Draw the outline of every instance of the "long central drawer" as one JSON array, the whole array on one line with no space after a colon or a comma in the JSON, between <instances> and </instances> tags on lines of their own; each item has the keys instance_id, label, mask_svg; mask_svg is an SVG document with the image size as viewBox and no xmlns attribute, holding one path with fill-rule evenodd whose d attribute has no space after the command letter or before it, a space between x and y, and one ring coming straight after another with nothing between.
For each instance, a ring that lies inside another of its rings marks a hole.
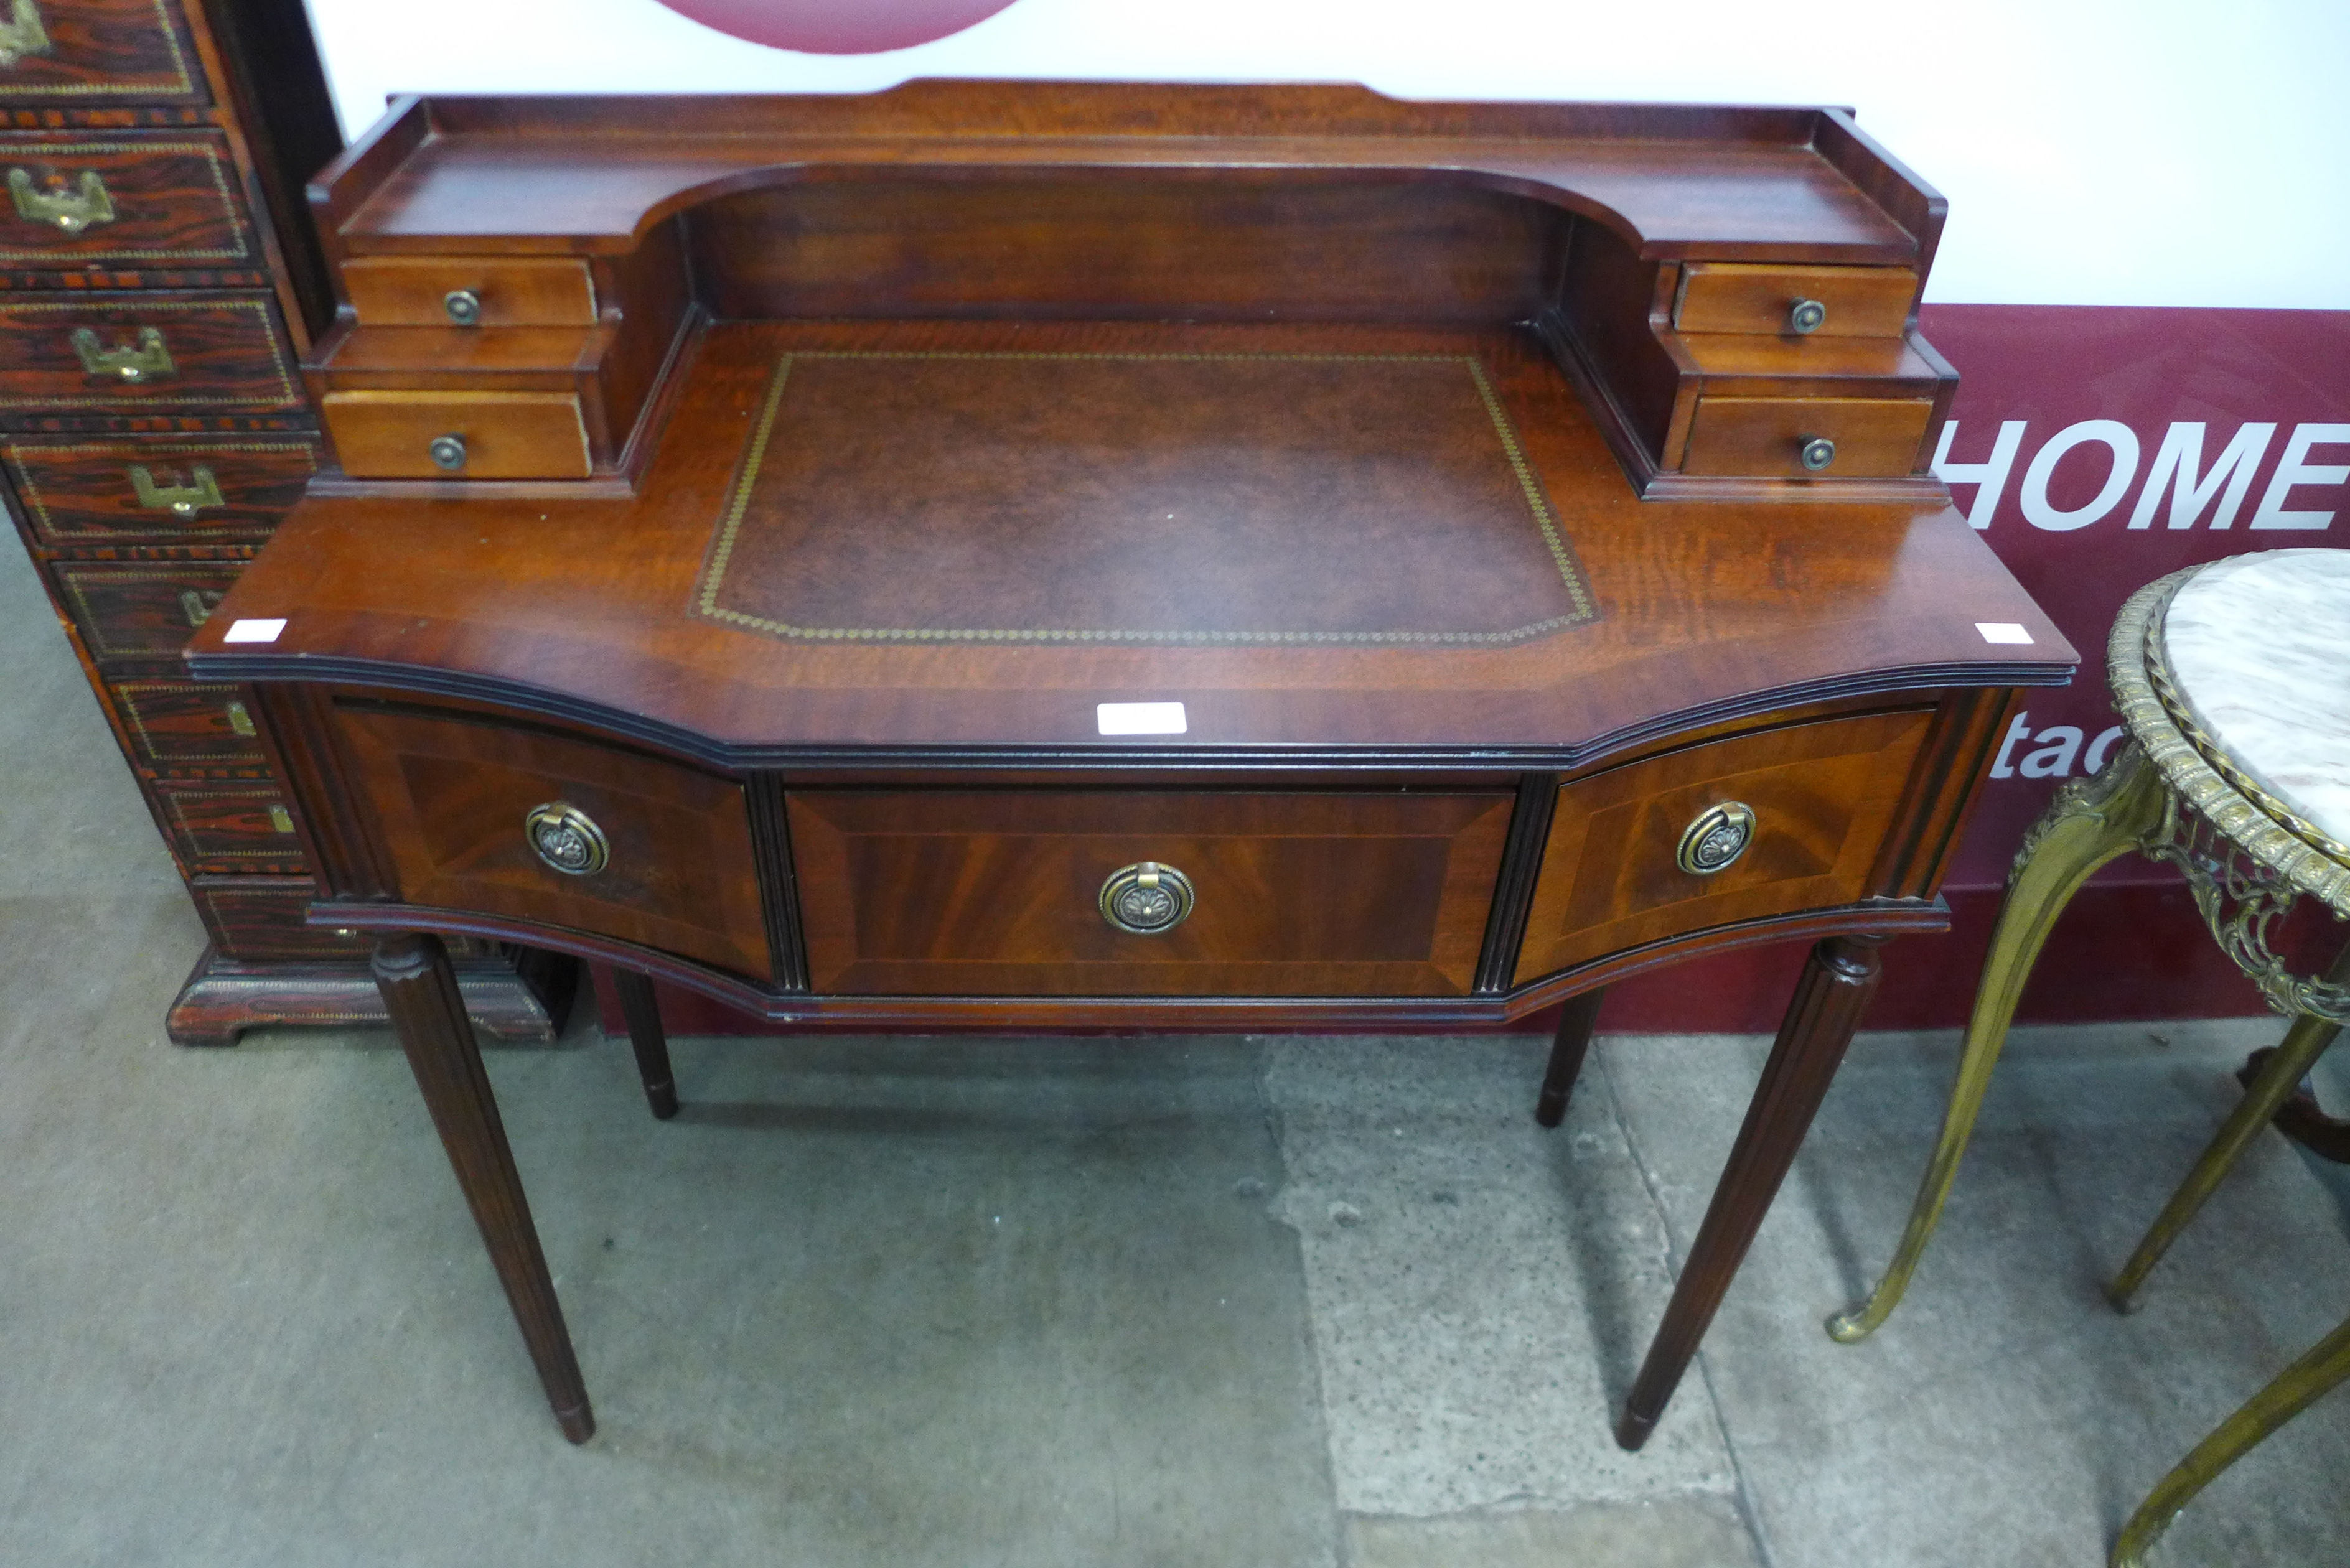
<instances>
[{"instance_id":1,"label":"long central drawer","mask_svg":"<svg viewBox=\"0 0 2350 1568\"><path fill-rule=\"evenodd\" d=\"M1471 987L1513 800L1509 793L1257 793L1054 790L981 791L802 790L789 795L789 817L812 989L820 993L931 995L1459 995ZM1186 906L1163 929L1136 931L1114 924L1118 888L1148 878L1123 912L1149 927Z\"/></svg>"}]
</instances>

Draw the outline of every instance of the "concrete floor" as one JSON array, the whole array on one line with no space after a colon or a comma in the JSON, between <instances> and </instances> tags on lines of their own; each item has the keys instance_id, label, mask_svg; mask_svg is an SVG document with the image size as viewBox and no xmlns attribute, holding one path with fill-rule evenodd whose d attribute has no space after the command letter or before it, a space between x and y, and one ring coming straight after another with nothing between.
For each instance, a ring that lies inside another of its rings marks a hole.
<instances>
[{"instance_id":1,"label":"concrete floor","mask_svg":"<svg viewBox=\"0 0 2350 1568\"><path fill-rule=\"evenodd\" d=\"M678 1042L684 1114L664 1126L644 1113L625 1045L579 1025L558 1049L495 1052L490 1064L603 1426L585 1449L558 1438L401 1058L383 1033L276 1031L227 1053L170 1047L161 1015L203 938L31 575L11 550L0 568L0 1563L26 1568L494 1563L1315 1565L1368 1568L1885 1568L2095 1563L2134 1503L2186 1449L2350 1307L2350 1253L2336 1177L2265 1137L2125 1320L2095 1293L2230 1103L2230 1071L2273 1023L2021 1033L1942 1231L1903 1314L1865 1346L1833 1345L1821 1321L1863 1289L1897 1234L1952 1070L1951 1035L1863 1037L1682 1391L1647 1451L1623 1454L1607 1432L1743 1107L1765 1042L1740 1037L1603 1039L1565 1127L1544 1135L1529 1117L1544 1043L1532 1038ZM2321 1403L2194 1503L2158 1555L2168 1564L2317 1564L2350 1558L2350 1393Z\"/></svg>"}]
</instances>

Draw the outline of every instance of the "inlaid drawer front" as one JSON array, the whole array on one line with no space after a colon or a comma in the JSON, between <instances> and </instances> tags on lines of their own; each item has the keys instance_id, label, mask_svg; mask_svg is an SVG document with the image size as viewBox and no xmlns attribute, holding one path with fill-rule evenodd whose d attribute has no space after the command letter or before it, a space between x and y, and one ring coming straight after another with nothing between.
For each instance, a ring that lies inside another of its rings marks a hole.
<instances>
[{"instance_id":1,"label":"inlaid drawer front","mask_svg":"<svg viewBox=\"0 0 2350 1568\"><path fill-rule=\"evenodd\" d=\"M52 565L61 599L68 606L92 659L176 657L194 628L207 620L242 569L241 564L194 563L136 564L62 562Z\"/></svg>"},{"instance_id":2,"label":"inlaid drawer front","mask_svg":"<svg viewBox=\"0 0 2350 1568\"><path fill-rule=\"evenodd\" d=\"M691 768L602 743L412 710L349 704L339 707L338 727L403 901L464 909L605 935L764 979L773 971L754 869L746 802L739 784Z\"/></svg>"},{"instance_id":3,"label":"inlaid drawer front","mask_svg":"<svg viewBox=\"0 0 2350 1568\"><path fill-rule=\"evenodd\" d=\"M164 0L0 0L0 102L68 107L112 99L202 102L208 97L174 7Z\"/></svg>"},{"instance_id":4,"label":"inlaid drawer front","mask_svg":"<svg viewBox=\"0 0 2350 1568\"><path fill-rule=\"evenodd\" d=\"M940 995L1461 995L1471 986L1513 803L1503 793L1339 794L801 790L790 794L788 814L812 990L821 992Z\"/></svg>"},{"instance_id":5,"label":"inlaid drawer front","mask_svg":"<svg viewBox=\"0 0 2350 1568\"><path fill-rule=\"evenodd\" d=\"M567 393L359 390L327 393L321 410L344 472L356 477L460 479L576 479L588 477L592 466L578 397Z\"/></svg>"},{"instance_id":6,"label":"inlaid drawer front","mask_svg":"<svg viewBox=\"0 0 2350 1568\"><path fill-rule=\"evenodd\" d=\"M373 948L372 935L306 924L307 908L319 894L311 880L256 877L201 877L189 882L189 890L216 948L228 958L254 961L363 957Z\"/></svg>"},{"instance_id":7,"label":"inlaid drawer front","mask_svg":"<svg viewBox=\"0 0 2350 1568\"><path fill-rule=\"evenodd\" d=\"M1705 928L1856 900L1870 895L1869 876L1932 718L1931 709L1918 709L1784 726L1692 746L1575 780L1561 786L1514 978L1519 984L1607 953Z\"/></svg>"},{"instance_id":8,"label":"inlaid drawer front","mask_svg":"<svg viewBox=\"0 0 2350 1568\"><path fill-rule=\"evenodd\" d=\"M132 411L180 408L296 409L304 405L274 306L265 295L204 298L164 295L119 296L120 303L101 304L91 298L0 303L0 410L30 408Z\"/></svg>"},{"instance_id":9,"label":"inlaid drawer front","mask_svg":"<svg viewBox=\"0 0 2350 1568\"><path fill-rule=\"evenodd\" d=\"M228 438L220 441L161 441L111 440L55 442L20 440L0 443L0 454L36 535L46 543L72 545L147 536L166 538L270 531L290 511L320 463L315 441Z\"/></svg>"},{"instance_id":10,"label":"inlaid drawer front","mask_svg":"<svg viewBox=\"0 0 2350 1568\"><path fill-rule=\"evenodd\" d=\"M260 766L265 761L255 721L237 687L182 681L118 681L107 687L116 711L140 762L154 766Z\"/></svg>"},{"instance_id":11,"label":"inlaid drawer front","mask_svg":"<svg viewBox=\"0 0 2350 1568\"><path fill-rule=\"evenodd\" d=\"M491 327L592 325L598 319L588 263L577 258L410 257L348 257L340 273L356 316L362 326Z\"/></svg>"},{"instance_id":12,"label":"inlaid drawer front","mask_svg":"<svg viewBox=\"0 0 2350 1568\"><path fill-rule=\"evenodd\" d=\"M307 866L285 794L272 784L218 784L160 781L151 785L175 851L191 872L300 873Z\"/></svg>"},{"instance_id":13,"label":"inlaid drawer front","mask_svg":"<svg viewBox=\"0 0 2350 1568\"><path fill-rule=\"evenodd\" d=\"M1764 264L1691 263L1685 265L1674 313L1674 327L1683 333L1780 334L1791 337L1900 337L1918 287L1917 275L1907 268Z\"/></svg>"},{"instance_id":14,"label":"inlaid drawer front","mask_svg":"<svg viewBox=\"0 0 2350 1568\"><path fill-rule=\"evenodd\" d=\"M1804 476L1823 478L1904 476L1912 472L1933 406L1929 400L1707 398L1697 402L1682 472L1705 475Z\"/></svg>"},{"instance_id":15,"label":"inlaid drawer front","mask_svg":"<svg viewBox=\"0 0 2350 1568\"><path fill-rule=\"evenodd\" d=\"M0 169L7 189L5 207L0 207L0 262L36 266L160 263L210 266L255 265L256 247L238 197L224 140L216 135L139 140L99 138L0 135Z\"/></svg>"}]
</instances>

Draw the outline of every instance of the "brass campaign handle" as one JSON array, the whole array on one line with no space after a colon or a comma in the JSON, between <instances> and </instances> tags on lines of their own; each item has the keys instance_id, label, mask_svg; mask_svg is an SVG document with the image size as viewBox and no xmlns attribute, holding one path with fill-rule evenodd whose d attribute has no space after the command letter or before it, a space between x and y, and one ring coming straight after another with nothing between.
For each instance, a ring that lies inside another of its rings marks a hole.
<instances>
[{"instance_id":1,"label":"brass campaign handle","mask_svg":"<svg viewBox=\"0 0 2350 1568\"><path fill-rule=\"evenodd\" d=\"M201 508L225 506L225 500L211 469L198 464L191 470L191 483L184 485L163 485L157 483L151 470L144 464L133 464L129 471L130 480L140 507L152 511L168 511L182 518L192 518Z\"/></svg>"},{"instance_id":2,"label":"brass campaign handle","mask_svg":"<svg viewBox=\"0 0 2350 1568\"><path fill-rule=\"evenodd\" d=\"M12 166L6 178L15 208L20 217L55 226L69 236L114 220L118 214L109 193L97 171L84 170L77 188L45 190L37 187L29 170Z\"/></svg>"},{"instance_id":3,"label":"brass campaign handle","mask_svg":"<svg viewBox=\"0 0 2350 1568\"><path fill-rule=\"evenodd\" d=\"M177 369L160 329L151 327L140 327L136 344L105 347L92 328L86 327L74 329L69 341L86 371L92 376L110 375L127 382L136 383L172 375Z\"/></svg>"},{"instance_id":4,"label":"brass campaign handle","mask_svg":"<svg viewBox=\"0 0 2350 1568\"><path fill-rule=\"evenodd\" d=\"M49 53L51 46L36 0L15 0L9 20L0 23L0 68L14 67L24 57Z\"/></svg>"}]
</instances>

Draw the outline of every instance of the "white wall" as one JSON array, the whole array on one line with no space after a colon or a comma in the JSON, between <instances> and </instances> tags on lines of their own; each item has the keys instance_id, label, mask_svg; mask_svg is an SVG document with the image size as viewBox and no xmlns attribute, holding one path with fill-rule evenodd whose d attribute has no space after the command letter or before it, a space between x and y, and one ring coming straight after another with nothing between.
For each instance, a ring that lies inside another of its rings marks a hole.
<instances>
[{"instance_id":1,"label":"white wall","mask_svg":"<svg viewBox=\"0 0 2350 1568\"><path fill-rule=\"evenodd\" d=\"M309 0L347 128L364 127L391 92L693 92L873 90L915 76L1003 76L1179 80L1358 80L1397 96L1852 104L1874 135L1950 197L1952 215L1927 296L1938 302L2350 308L2350 3L2339 0L1988 0L1929 5L1868 0L1768 5L1747 0L1602 5L1547 0L1024 0L953 38L882 56L823 57L768 49L715 33L646 0Z\"/></svg>"}]
</instances>

